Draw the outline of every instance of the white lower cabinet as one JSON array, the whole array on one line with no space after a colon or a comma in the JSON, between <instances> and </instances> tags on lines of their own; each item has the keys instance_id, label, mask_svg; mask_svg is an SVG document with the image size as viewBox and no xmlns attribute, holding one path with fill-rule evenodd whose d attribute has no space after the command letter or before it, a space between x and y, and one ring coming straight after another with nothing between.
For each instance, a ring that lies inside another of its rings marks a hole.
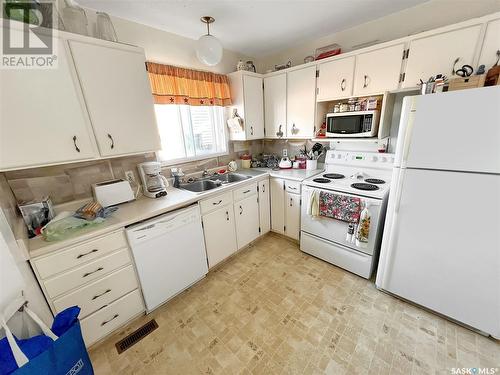
<instances>
[{"instance_id":1,"label":"white lower cabinet","mask_svg":"<svg viewBox=\"0 0 500 375\"><path fill-rule=\"evenodd\" d=\"M145 311L144 305L129 248L124 236L123 229L112 233L40 256L30 260L36 276L53 313L56 314L68 307L78 305L81 309L80 315L82 331L86 346L92 345L134 317Z\"/></svg>"},{"instance_id":2,"label":"white lower cabinet","mask_svg":"<svg viewBox=\"0 0 500 375\"><path fill-rule=\"evenodd\" d=\"M257 194L255 194L234 203L234 207L236 227L236 232L238 249L242 248L259 236L259 211Z\"/></svg>"},{"instance_id":3,"label":"white lower cabinet","mask_svg":"<svg viewBox=\"0 0 500 375\"><path fill-rule=\"evenodd\" d=\"M270 178L270 183L271 217L271 230L280 234L284 234L285 225L284 218L285 213L284 208L284 191L285 193L284 181L283 179L275 178Z\"/></svg>"},{"instance_id":4,"label":"white lower cabinet","mask_svg":"<svg viewBox=\"0 0 500 375\"><path fill-rule=\"evenodd\" d=\"M300 231L300 186L300 182L287 180L278 178L270 178L271 192L271 229L275 232L282 234L294 239L298 240Z\"/></svg>"},{"instance_id":5,"label":"white lower cabinet","mask_svg":"<svg viewBox=\"0 0 500 375\"><path fill-rule=\"evenodd\" d=\"M132 318L138 315L144 311L144 307L141 294L138 289L133 291L99 310L85 319L81 320L82 333L86 346L90 346L128 321Z\"/></svg>"},{"instance_id":6,"label":"white lower cabinet","mask_svg":"<svg viewBox=\"0 0 500 375\"><path fill-rule=\"evenodd\" d=\"M270 198L269 183L269 179L259 181L258 190L259 211L260 227L260 234L264 234L270 231L271 222L270 211Z\"/></svg>"},{"instance_id":7,"label":"white lower cabinet","mask_svg":"<svg viewBox=\"0 0 500 375\"><path fill-rule=\"evenodd\" d=\"M201 208L205 242L208 264L210 269L253 241L261 234L269 231L270 221L269 214L269 180L265 179L257 183L253 182L216 196L205 199L199 202Z\"/></svg>"},{"instance_id":8,"label":"white lower cabinet","mask_svg":"<svg viewBox=\"0 0 500 375\"><path fill-rule=\"evenodd\" d=\"M232 199L227 206L222 207L202 216L206 251L207 252L208 266L211 268L234 253L237 249L234 213L233 211Z\"/></svg>"},{"instance_id":9,"label":"white lower cabinet","mask_svg":"<svg viewBox=\"0 0 500 375\"><path fill-rule=\"evenodd\" d=\"M301 198L300 194L291 193L287 191L285 193L285 235L296 240L299 240L300 228L300 210Z\"/></svg>"}]
</instances>

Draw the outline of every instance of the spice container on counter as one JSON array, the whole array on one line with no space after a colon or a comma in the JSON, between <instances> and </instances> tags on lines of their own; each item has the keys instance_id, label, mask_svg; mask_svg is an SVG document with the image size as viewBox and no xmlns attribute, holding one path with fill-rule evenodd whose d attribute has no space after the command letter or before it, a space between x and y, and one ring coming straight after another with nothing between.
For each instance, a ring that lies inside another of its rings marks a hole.
<instances>
[{"instance_id":1,"label":"spice container on counter","mask_svg":"<svg viewBox=\"0 0 500 375\"><path fill-rule=\"evenodd\" d=\"M348 103L341 103L340 106L340 112L347 112L349 111L349 107Z\"/></svg>"},{"instance_id":2,"label":"spice container on counter","mask_svg":"<svg viewBox=\"0 0 500 375\"><path fill-rule=\"evenodd\" d=\"M355 111L361 111L361 104L360 102L356 102L355 105Z\"/></svg>"},{"instance_id":3,"label":"spice container on counter","mask_svg":"<svg viewBox=\"0 0 500 375\"><path fill-rule=\"evenodd\" d=\"M333 108L333 112L336 113L340 112L340 103L336 103Z\"/></svg>"}]
</instances>

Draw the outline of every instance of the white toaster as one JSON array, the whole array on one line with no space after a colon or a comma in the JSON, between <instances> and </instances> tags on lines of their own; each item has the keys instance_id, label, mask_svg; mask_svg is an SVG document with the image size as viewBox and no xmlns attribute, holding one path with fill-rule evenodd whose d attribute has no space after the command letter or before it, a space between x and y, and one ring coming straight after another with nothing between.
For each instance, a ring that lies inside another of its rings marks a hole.
<instances>
[{"instance_id":1,"label":"white toaster","mask_svg":"<svg viewBox=\"0 0 500 375\"><path fill-rule=\"evenodd\" d=\"M127 180L120 179L116 179L97 183L92 185L93 194L96 201L100 203L102 207L107 207L130 201L135 200L135 197L130 184Z\"/></svg>"}]
</instances>

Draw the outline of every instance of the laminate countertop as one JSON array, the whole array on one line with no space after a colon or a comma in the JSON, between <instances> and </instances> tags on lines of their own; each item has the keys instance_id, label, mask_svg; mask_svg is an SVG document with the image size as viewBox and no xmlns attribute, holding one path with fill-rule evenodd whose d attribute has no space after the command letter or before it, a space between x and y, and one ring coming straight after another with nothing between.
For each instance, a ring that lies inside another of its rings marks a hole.
<instances>
[{"instance_id":1,"label":"laminate countertop","mask_svg":"<svg viewBox=\"0 0 500 375\"><path fill-rule=\"evenodd\" d=\"M245 174L252 178L219 187L202 193L198 193L171 187L167 189L167 196L156 199L152 199L142 196L134 201L119 205L117 210L103 222L83 229L65 239L58 241L45 241L41 236L26 240L19 241L30 259L45 255L58 250L119 230L131 225L180 208L188 206L206 198L217 195L225 191L234 189L246 184L264 179L269 176L273 177L286 178L301 181L315 174L320 173L320 169L314 171L298 170L284 170L274 171L267 168L239 169L237 173ZM67 204L62 207L56 207L56 211L74 211L84 204L84 200Z\"/></svg>"}]
</instances>

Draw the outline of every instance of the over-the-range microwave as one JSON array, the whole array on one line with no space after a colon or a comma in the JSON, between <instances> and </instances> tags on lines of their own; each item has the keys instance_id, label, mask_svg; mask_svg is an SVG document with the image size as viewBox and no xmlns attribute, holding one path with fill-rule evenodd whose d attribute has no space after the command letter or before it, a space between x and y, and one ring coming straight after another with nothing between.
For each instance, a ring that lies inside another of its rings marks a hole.
<instances>
[{"instance_id":1,"label":"over-the-range microwave","mask_svg":"<svg viewBox=\"0 0 500 375\"><path fill-rule=\"evenodd\" d=\"M379 120L379 111L375 110L369 110L365 111L359 111L335 113L328 113L326 116L326 137L373 137L377 135Z\"/></svg>"}]
</instances>

